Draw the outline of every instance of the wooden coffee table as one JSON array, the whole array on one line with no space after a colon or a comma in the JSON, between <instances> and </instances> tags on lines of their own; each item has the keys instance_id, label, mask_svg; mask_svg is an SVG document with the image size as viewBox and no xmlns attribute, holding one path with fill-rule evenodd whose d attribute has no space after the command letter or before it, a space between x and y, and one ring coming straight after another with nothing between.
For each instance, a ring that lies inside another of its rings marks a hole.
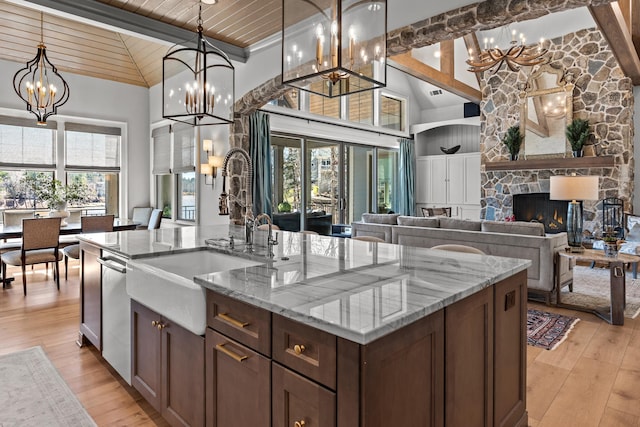
<instances>
[{"instance_id":1,"label":"wooden coffee table","mask_svg":"<svg viewBox=\"0 0 640 427\"><path fill-rule=\"evenodd\" d=\"M624 254L619 253L615 258L605 256L603 250L585 249L584 252L577 253L565 251L558 251L557 256L591 263L596 262L603 263L609 267L610 271L610 306L596 309L562 303L561 298L561 291L559 281L559 277L556 278L557 287L557 305L560 307L573 309L592 313L614 325L624 325L624 310L626 302L625 264L630 263L634 265L640 261L640 257L632 255Z\"/></svg>"}]
</instances>

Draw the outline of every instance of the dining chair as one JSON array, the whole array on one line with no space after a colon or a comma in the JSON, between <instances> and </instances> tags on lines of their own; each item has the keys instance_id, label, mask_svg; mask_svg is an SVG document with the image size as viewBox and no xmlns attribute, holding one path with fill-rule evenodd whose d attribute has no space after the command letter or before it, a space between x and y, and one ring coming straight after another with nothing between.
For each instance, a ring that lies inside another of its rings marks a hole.
<instances>
[{"instance_id":1,"label":"dining chair","mask_svg":"<svg viewBox=\"0 0 640 427\"><path fill-rule=\"evenodd\" d=\"M105 232L113 231L114 215L101 215L99 216L83 216L80 218L81 222L81 229L82 233ZM63 248L65 271L65 280L68 280L68 258L79 259L80 257L80 244L73 244Z\"/></svg>"},{"instance_id":2,"label":"dining chair","mask_svg":"<svg viewBox=\"0 0 640 427\"><path fill-rule=\"evenodd\" d=\"M59 291L59 267L58 263L62 258L62 253L59 252L59 235L61 218L57 218L23 219L22 224L22 244L21 249L4 253L0 256L2 267L2 277L6 279L6 271L7 265L17 266L21 266L22 270L22 278L24 295L27 296L26 279L26 265L54 262L54 275L57 287Z\"/></svg>"},{"instance_id":3,"label":"dining chair","mask_svg":"<svg viewBox=\"0 0 640 427\"><path fill-rule=\"evenodd\" d=\"M152 207L134 207L133 209L132 220L138 224L137 227L139 229L147 229L148 227L151 216L153 209Z\"/></svg>"},{"instance_id":4,"label":"dining chair","mask_svg":"<svg viewBox=\"0 0 640 427\"><path fill-rule=\"evenodd\" d=\"M160 228L160 226L162 218L162 210L160 209L153 209L149 220L147 229L149 230L156 229Z\"/></svg>"}]
</instances>

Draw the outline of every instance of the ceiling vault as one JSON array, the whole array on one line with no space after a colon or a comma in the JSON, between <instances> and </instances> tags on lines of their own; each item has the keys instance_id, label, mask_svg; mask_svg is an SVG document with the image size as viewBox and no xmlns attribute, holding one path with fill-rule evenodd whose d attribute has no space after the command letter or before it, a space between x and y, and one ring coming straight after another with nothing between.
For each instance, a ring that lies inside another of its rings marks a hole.
<instances>
[{"instance_id":1,"label":"ceiling vault","mask_svg":"<svg viewBox=\"0 0 640 427\"><path fill-rule=\"evenodd\" d=\"M442 72L420 61L412 56L410 52L396 55L389 57L389 65L414 77L453 93L472 102L480 103L482 96L480 91L454 78L454 70L452 65L453 57L453 41L448 47L446 43L441 44L441 56L440 60Z\"/></svg>"}]
</instances>

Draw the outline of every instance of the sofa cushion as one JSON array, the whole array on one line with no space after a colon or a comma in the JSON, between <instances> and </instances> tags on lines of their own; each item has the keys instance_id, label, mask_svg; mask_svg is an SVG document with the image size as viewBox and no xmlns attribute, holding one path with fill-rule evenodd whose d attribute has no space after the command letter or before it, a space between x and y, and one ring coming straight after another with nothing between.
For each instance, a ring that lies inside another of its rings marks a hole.
<instances>
[{"instance_id":1,"label":"sofa cushion","mask_svg":"<svg viewBox=\"0 0 640 427\"><path fill-rule=\"evenodd\" d=\"M440 217L440 228L447 229L477 231L481 231L481 222L477 221L458 219L454 218Z\"/></svg>"},{"instance_id":2,"label":"sofa cushion","mask_svg":"<svg viewBox=\"0 0 640 427\"><path fill-rule=\"evenodd\" d=\"M387 224L396 225L399 214L382 214L366 213L362 213L362 221L366 223Z\"/></svg>"},{"instance_id":3,"label":"sofa cushion","mask_svg":"<svg viewBox=\"0 0 640 427\"><path fill-rule=\"evenodd\" d=\"M544 225L541 223L521 221L512 222L492 221L483 221L481 227L481 231L486 232L490 232L525 235L538 236L544 236L545 232Z\"/></svg>"},{"instance_id":4,"label":"sofa cushion","mask_svg":"<svg viewBox=\"0 0 640 427\"><path fill-rule=\"evenodd\" d=\"M440 219L437 217L431 217L427 218L423 217L403 216L399 216L397 219L398 225L411 226L425 227L434 228L438 228Z\"/></svg>"}]
</instances>

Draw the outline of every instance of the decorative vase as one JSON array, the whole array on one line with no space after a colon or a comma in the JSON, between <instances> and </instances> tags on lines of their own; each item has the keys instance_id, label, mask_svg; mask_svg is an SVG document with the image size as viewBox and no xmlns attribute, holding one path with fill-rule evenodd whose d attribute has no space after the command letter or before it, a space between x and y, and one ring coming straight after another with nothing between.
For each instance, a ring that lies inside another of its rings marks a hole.
<instances>
[{"instance_id":1,"label":"decorative vase","mask_svg":"<svg viewBox=\"0 0 640 427\"><path fill-rule=\"evenodd\" d=\"M576 158L583 157L583 151L581 148L580 150L576 150L572 151L573 157Z\"/></svg>"},{"instance_id":2,"label":"decorative vase","mask_svg":"<svg viewBox=\"0 0 640 427\"><path fill-rule=\"evenodd\" d=\"M517 153L510 153L510 159L511 161L515 161L518 160L519 154Z\"/></svg>"},{"instance_id":3,"label":"decorative vase","mask_svg":"<svg viewBox=\"0 0 640 427\"><path fill-rule=\"evenodd\" d=\"M70 216L70 212L66 210L67 206L67 202L61 202L52 205L48 214L48 217L61 217L61 226L65 226L69 224L67 224L66 219Z\"/></svg>"},{"instance_id":4,"label":"decorative vase","mask_svg":"<svg viewBox=\"0 0 640 427\"><path fill-rule=\"evenodd\" d=\"M618 251L617 242L604 242L604 252L605 256L609 257L616 258L618 254Z\"/></svg>"}]
</instances>

